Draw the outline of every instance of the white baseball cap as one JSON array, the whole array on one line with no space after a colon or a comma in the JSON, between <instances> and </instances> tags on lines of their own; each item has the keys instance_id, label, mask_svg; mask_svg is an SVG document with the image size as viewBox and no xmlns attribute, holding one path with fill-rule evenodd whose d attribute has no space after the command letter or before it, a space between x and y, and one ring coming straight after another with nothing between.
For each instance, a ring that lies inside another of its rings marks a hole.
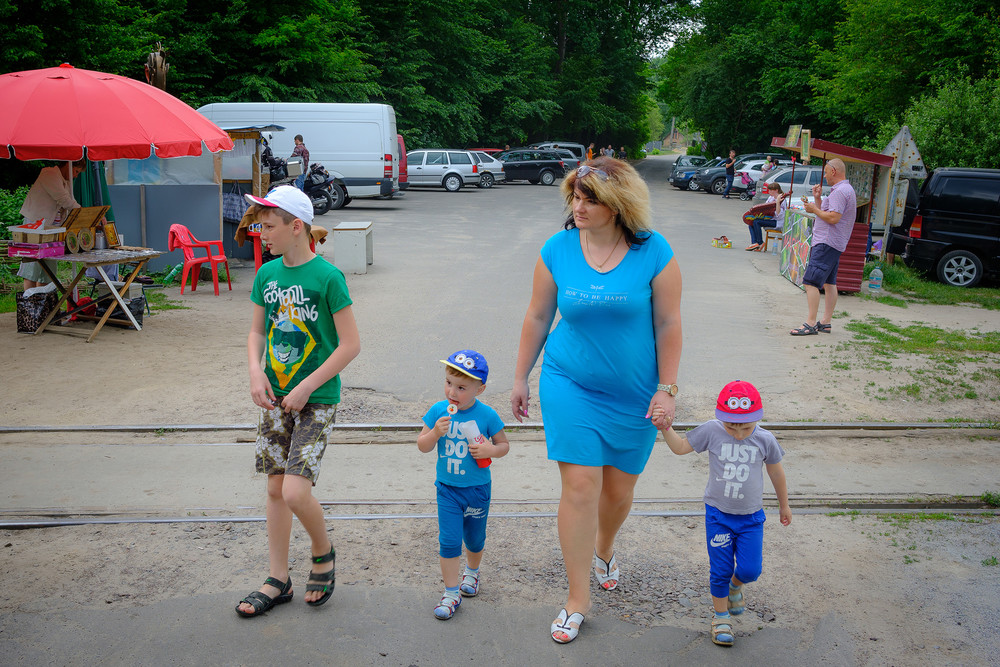
<instances>
[{"instance_id":1,"label":"white baseball cap","mask_svg":"<svg viewBox=\"0 0 1000 667\"><path fill-rule=\"evenodd\" d=\"M244 195L248 202L266 207L279 208L300 219L308 224L312 224L314 209L311 201L307 195L296 187L289 185L283 185L273 188L263 199L250 194Z\"/></svg>"}]
</instances>

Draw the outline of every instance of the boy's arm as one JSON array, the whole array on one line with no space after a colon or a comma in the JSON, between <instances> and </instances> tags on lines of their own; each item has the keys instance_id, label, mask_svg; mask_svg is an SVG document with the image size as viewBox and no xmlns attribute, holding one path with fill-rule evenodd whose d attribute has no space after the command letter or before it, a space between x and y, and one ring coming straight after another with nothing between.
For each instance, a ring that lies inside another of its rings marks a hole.
<instances>
[{"instance_id":1,"label":"boy's arm","mask_svg":"<svg viewBox=\"0 0 1000 667\"><path fill-rule=\"evenodd\" d=\"M485 458L500 458L506 455L509 451L509 442L505 432L502 429L491 437L492 444L492 450Z\"/></svg>"},{"instance_id":2,"label":"boy's arm","mask_svg":"<svg viewBox=\"0 0 1000 667\"><path fill-rule=\"evenodd\" d=\"M361 347L357 325L350 305L333 313L333 319L339 340L338 348L315 370L297 384L281 402L286 412L301 410L315 390L341 372L359 354Z\"/></svg>"},{"instance_id":3,"label":"boy's arm","mask_svg":"<svg viewBox=\"0 0 1000 667\"><path fill-rule=\"evenodd\" d=\"M780 523L786 526L790 524L792 517L788 499L786 480L782 464L780 462L772 464L766 464L767 472L774 488L779 503Z\"/></svg>"},{"instance_id":4,"label":"boy's arm","mask_svg":"<svg viewBox=\"0 0 1000 667\"><path fill-rule=\"evenodd\" d=\"M671 426L666 429L661 429L664 438L672 452L678 455L690 453L694 451L687 439L675 432Z\"/></svg>"},{"instance_id":5,"label":"boy's arm","mask_svg":"<svg viewBox=\"0 0 1000 667\"><path fill-rule=\"evenodd\" d=\"M447 432L451 420L450 416L446 415L437 420L434 428L424 426L417 439L417 445L419 450L423 453L428 453L434 449L440 437L443 437Z\"/></svg>"},{"instance_id":6,"label":"boy's arm","mask_svg":"<svg viewBox=\"0 0 1000 667\"><path fill-rule=\"evenodd\" d=\"M275 408L275 396L261 364L265 346L265 334L264 330L265 312L262 306L254 304L253 308L252 321L247 343L251 393L253 403L268 410Z\"/></svg>"}]
</instances>

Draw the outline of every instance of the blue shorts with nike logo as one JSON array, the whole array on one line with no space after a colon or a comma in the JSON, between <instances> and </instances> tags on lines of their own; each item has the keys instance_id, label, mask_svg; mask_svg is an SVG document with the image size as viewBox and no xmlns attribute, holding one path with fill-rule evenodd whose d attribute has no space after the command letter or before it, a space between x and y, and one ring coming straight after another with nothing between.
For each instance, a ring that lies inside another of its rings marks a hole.
<instances>
[{"instance_id":1,"label":"blue shorts with nike logo","mask_svg":"<svg viewBox=\"0 0 1000 667\"><path fill-rule=\"evenodd\" d=\"M710 586L712 596L721 598L729 596L729 585L734 573L739 582L746 583L754 581L760 576L762 569L763 527L766 519L763 509L751 514L741 515L726 513L706 503L706 535L710 565Z\"/></svg>"}]
</instances>

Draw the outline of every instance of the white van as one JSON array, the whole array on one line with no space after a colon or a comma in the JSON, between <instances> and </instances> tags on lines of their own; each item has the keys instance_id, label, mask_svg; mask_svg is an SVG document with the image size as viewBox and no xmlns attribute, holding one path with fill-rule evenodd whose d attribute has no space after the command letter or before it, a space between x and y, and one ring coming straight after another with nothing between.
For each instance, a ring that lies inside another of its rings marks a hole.
<instances>
[{"instance_id":1,"label":"white van","mask_svg":"<svg viewBox=\"0 0 1000 667\"><path fill-rule=\"evenodd\" d=\"M353 103L216 103L203 106L197 110L222 128L230 128L272 124L284 127L284 131L273 133L270 144L275 157L288 158L292 153L295 135L301 135L309 153L310 163L322 163L333 177L336 186L344 189L343 203L349 203L352 198L390 196L399 191L399 163L396 157L398 149L395 113L391 106L383 104ZM225 154L223 164L224 179L227 172Z\"/></svg>"}]
</instances>

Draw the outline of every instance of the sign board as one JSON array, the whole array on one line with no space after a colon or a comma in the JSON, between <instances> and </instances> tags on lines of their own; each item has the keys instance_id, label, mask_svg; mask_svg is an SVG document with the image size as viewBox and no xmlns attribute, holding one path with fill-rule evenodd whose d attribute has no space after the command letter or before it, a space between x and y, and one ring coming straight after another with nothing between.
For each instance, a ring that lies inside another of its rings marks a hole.
<instances>
[{"instance_id":1,"label":"sign board","mask_svg":"<svg viewBox=\"0 0 1000 667\"><path fill-rule=\"evenodd\" d=\"M790 148L796 147L798 144L800 134L802 129L802 125L790 125L785 140L785 147Z\"/></svg>"}]
</instances>

